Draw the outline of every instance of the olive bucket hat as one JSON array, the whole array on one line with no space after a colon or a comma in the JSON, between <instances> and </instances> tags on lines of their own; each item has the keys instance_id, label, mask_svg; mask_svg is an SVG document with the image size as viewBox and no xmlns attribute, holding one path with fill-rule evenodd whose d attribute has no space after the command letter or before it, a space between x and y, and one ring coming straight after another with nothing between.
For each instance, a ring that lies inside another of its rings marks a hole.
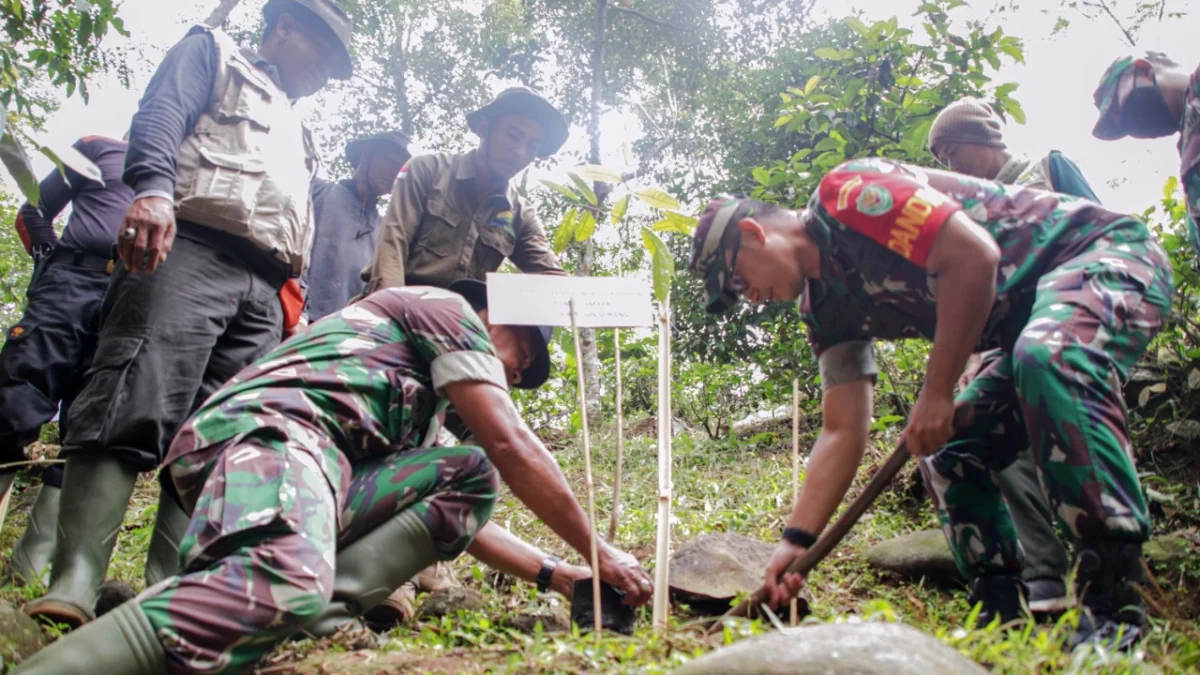
<instances>
[{"instance_id":1,"label":"olive bucket hat","mask_svg":"<svg viewBox=\"0 0 1200 675\"><path fill-rule=\"evenodd\" d=\"M553 326L528 326L533 329L534 341L534 356L532 364L522 372L520 382L514 386L521 389L536 389L547 381L550 371L549 345L553 334ZM485 283L474 279L461 279L450 284L449 290L464 297L474 309L487 309L487 287Z\"/></svg>"},{"instance_id":2,"label":"olive bucket hat","mask_svg":"<svg viewBox=\"0 0 1200 675\"><path fill-rule=\"evenodd\" d=\"M367 151L378 146L391 146L402 152L406 159L412 158L408 147L410 140L407 135L399 131L388 131L353 140L347 144L345 150L346 158L352 168L357 168Z\"/></svg>"},{"instance_id":3,"label":"olive bucket hat","mask_svg":"<svg viewBox=\"0 0 1200 675\"><path fill-rule=\"evenodd\" d=\"M466 120L471 131L478 133L480 122L485 119L493 119L506 115L522 116L535 120L545 129L546 138L539 153L539 158L545 159L555 154L565 143L569 136L568 126L565 117L548 100L531 88L522 86L516 86L504 90L485 106L467 115Z\"/></svg>"},{"instance_id":4,"label":"olive bucket hat","mask_svg":"<svg viewBox=\"0 0 1200 675\"><path fill-rule=\"evenodd\" d=\"M327 30L327 36L332 37L339 47L333 77L340 80L347 80L351 77L353 69L350 53L353 29L352 22L345 12L330 0L269 0L263 9L263 15L269 22L284 13L290 13L319 29Z\"/></svg>"}]
</instances>

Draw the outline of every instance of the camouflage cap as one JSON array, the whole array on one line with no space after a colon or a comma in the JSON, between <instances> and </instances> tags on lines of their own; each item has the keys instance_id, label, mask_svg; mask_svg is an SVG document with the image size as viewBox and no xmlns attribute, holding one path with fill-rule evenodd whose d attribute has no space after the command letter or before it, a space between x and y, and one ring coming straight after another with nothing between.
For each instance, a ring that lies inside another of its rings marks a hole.
<instances>
[{"instance_id":1,"label":"camouflage cap","mask_svg":"<svg viewBox=\"0 0 1200 675\"><path fill-rule=\"evenodd\" d=\"M1093 96L1094 103L1100 114L1100 117L1093 129L1093 136L1103 140L1113 140L1125 137L1127 133L1122 127L1120 110L1117 104L1118 100L1118 85L1124 75L1132 71L1136 61L1134 56L1124 56L1114 61L1104 73Z\"/></svg>"},{"instance_id":2,"label":"camouflage cap","mask_svg":"<svg viewBox=\"0 0 1200 675\"><path fill-rule=\"evenodd\" d=\"M706 309L709 313L721 313L733 307L739 300L738 295L727 288L727 284L734 271L730 268L725 255L728 244L726 234L735 214L742 205L742 200L725 194L710 201L693 234L693 254L689 267L694 276L705 279ZM733 237L732 242L735 249L741 237Z\"/></svg>"}]
</instances>

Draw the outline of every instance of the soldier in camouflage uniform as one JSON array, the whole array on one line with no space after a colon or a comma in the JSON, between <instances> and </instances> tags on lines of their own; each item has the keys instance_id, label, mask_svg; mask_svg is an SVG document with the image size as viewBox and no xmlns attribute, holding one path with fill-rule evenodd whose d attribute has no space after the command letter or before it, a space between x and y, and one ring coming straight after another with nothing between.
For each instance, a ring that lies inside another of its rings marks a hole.
<instances>
[{"instance_id":1,"label":"soldier in camouflage uniform","mask_svg":"<svg viewBox=\"0 0 1200 675\"><path fill-rule=\"evenodd\" d=\"M1165 137L1178 134L1181 159L1180 182L1185 192L1188 236L1194 250L1200 255L1200 106L1200 68L1191 73L1165 55L1149 51L1143 58L1128 56L1115 60L1104 73L1094 95L1094 102L1101 116L1094 128L1093 136L1105 140L1114 140L1129 136L1140 139Z\"/></svg>"},{"instance_id":2,"label":"soldier in camouflage uniform","mask_svg":"<svg viewBox=\"0 0 1200 675\"><path fill-rule=\"evenodd\" d=\"M921 466L958 565L988 618L1015 619L1020 615L1022 555L1013 521L994 479L1028 443L1033 449L1042 485L1063 529L1075 540L1078 579L1087 611L1076 638L1109 641L1123 629L1123 647L1141 634L1145 614L1131 583L1141 578L1141 545L1149 533L1149 516L1133 465L1120 383L1160 327L1173 295L1169 262L1142 222L1080 199L877 159L848 161L825 177L805 210L795 212L744 199L724 198L711 202L696 231L692 270L705 278L710 311L723 311L742 295L755 302L796 299L820 365L823 389L823 427L812 452L806 481L766 575L766 586L777 604L796 592L802 579L781 573L810 546L836 509L851 482L867 442L876 367L871 346L874 339L924 338L933 340L924 386L903 434ZM975 422L955 436L952 426L955 382L972 351L1000 348L1006 356L990 364L958 397L975 408Z\"/></svg>"},{"instance_id":3,"label":"soldier in camouflage uniform","mask_svg":"<svg viewBox=\"0 0 1200 675\"><path fill-rule=\"evenodd\" d=\"M537 387L548 376L547 329L488 326L484 284L467 279L452 286L471 300L432 286L384 290L312 325L241 373L211 396L175 438L167 457L171 480L191 519L180 550L183 571L35 655L19 672L31 674L91 672L140 674L241 672L249 669L281 639L315 621L345 619L371 607L425 566L462 554L491 515L498 491L497 473L532 511L581 554L589 552L591 527L553 459L519 418L506 387ZM629 604L643 604L653 591L649 578L631 557L602 542L600 552L601 577L624 591ZM451 401L484 447L434 447L443 413Z\"/></svg>"}]
</instances>

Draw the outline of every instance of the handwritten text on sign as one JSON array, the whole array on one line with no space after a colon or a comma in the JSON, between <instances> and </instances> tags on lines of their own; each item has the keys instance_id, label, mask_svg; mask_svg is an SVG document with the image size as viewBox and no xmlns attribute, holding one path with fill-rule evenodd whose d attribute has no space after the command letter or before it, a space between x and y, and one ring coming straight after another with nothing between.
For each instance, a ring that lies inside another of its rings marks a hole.
<instances>
[{"instance_id":1,"label":"handwritten text on sign","mask_svg":"<svg viewBox=\"0 0 1200 675\"><path fill-rule=\"evenodd\" d=\"M487 279L489 317L495 324L571 326L570 300L574 297L577 322L580 327L598 328L642 327L653 325L650 286L645 280L615 277L571 277L524 274L490 274Z\"/></svg>"}]
</instances>

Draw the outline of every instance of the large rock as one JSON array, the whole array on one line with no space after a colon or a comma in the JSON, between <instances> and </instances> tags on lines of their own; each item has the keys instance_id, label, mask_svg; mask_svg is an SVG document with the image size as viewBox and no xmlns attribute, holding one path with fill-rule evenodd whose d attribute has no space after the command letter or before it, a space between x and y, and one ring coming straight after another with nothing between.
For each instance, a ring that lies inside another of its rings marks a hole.
<instances>
[{"instance_id":1,"label":"large rock","mask_svg":"<svg viewBox=\"0 0 1200 675\"><path fill-rule=\"evenodd\" d=\"M569 610L560 603L557 604L544 604L528 608L511 616L507 621L512 627L526 634L532 634L536 632L536 626L540 623L545 634L570 631L571 619Z\"/></svg>"},{"instance_id":2,"label":"large rock","mask_svg":"<svg viewBox=\"0 0 1200 675\"><path fill-rule=\"evenodd\" d=\"M3 664L16 664L29 657L43 647L47 641L37 622L19 610L0 600L0 671Z\"/></svg>"},{"instance_id":3,"label":"large rock","mask_svg":"<svg viewBox=\"0 0 1200 675\"><path fill-rule=\"evenodd\" d=\"M921 675L986 675L986 670L939 641L911 627L892 623L841 623L805 626L745 640L706 655L674 671L676 675Z\"/></svg>"},{"instance_id":4,"label":"large rock","mask_svg":"<svg viewBox=\"0 0 1200 675\"><path fill-rule=\"evenodd\" d=\"M752 593L761 585L765 568L774 549L772 544L733 533L712 533L702 535L680 548L672 557L669 564L669 576L670 590L676 599L693 604L726 603L740 593Z\"/></svg>"},{"instance_id":5,"label":"large rock","mask_svg":"<svg viewBox=\"0 0 1200 675\"><path fill-rule=\"evenodd\" d=\"M963 584L963 579L958 570L948 544L943 533L939 530L928 530L905 535L877 544L866 551L865 557L870 566L911 578L926 577L935 582L949 584Z\"/></svg>"}]
</instances>

